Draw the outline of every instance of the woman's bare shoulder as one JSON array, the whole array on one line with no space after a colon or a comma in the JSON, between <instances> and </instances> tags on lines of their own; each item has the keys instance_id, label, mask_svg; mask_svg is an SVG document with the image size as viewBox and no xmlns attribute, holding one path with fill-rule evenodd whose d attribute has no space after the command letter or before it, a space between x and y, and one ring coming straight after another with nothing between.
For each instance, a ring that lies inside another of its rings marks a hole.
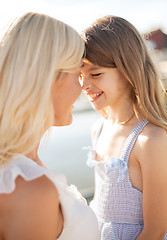
<instances>
[{"instance_id":1,"label":"woman's bare shoulder","mask_svg":"<svg viewBox=\"0 0 167 240\"><path fill-rule=\"evenodd\" d=\"M55 200L57 199L58 201L58 193L57 189L55 185L47 176L44 175L40 177L33 180L29 181L24 180L22 177L18 177L16 180L16 187L15 191L11 194L11 196L13 195L14 196L20 200L20 196L24 198L25 199L33 200L33 198L37 198L41 197L41 194L44 198L48 198L50 195ZM25 197L26 195L26 199Z\"/></svg>"},{"instance_id":2,"label":"woman's bare shoulder","mask_svg":"<svg viewBox=\"0 0 167 240\"><path fill-rule=\"evenodd\" d=\"M54 229L58 220L59 202L59 195L57 190L55 186L46 176L43 176L38 178L31 181L26 181L21 177L16 178L16 189L10 194L4 194L0 195L0 210L2 218L0 218L4 220L3 225L3 230L6 235L8 235L8 239L12 239L12 235L16 235L18 240L23 239L27 239L31 238L36 239L53 239L48 236L55 235L56 231L52 229ZM39 232L39 227L41 224L40 233ZM8 229L10 229L10 234L8 230Z\"/></svg>"}]
</instances>

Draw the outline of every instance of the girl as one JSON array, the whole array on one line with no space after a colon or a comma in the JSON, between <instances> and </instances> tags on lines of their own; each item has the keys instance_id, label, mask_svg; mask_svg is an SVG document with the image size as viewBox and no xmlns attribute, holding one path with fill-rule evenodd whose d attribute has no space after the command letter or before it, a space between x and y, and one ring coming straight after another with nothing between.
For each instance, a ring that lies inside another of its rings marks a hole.
<instances>
[{"instance_id":1,"label":"girl","mask_svg":"<svg viewBox=\"0 0 167 240\"><path fill-rule=\"evenodd\" d=\"M97 20L90 28L85 31L84 39L86 46L86 53L84 61L84 66L80 80L83 90L87 95L94 109L102 114L104 118L96 123L93 129L93 147L89 154L88 163L91 166L95 166L95 175L96 183L94 200L90 203L98 218L100 231L102 240L130 240L134 239L141 240L154 240L167 239L167 210L167 116L164 110L159 85L159 80L153 63L150 57L145 44L142 38L134 26L124 19L114 16L107 16Z\"/></svg>"},{"instance_id":2,"label":"girl","mask_svg":"<svg viewBox=\"0 0 167 240\"><path fill-rule=\"evenodd\" d=\"M72 123L72 116L73 104L80 94L81 88L78 80L82 64L82 58L84 50L84 43L77 32L69 26L62 22L43 14L31 13L27 13L20 18L17 22L13 24L5 35L0 44L0 145L0 240L77 240L98 240L98 224L94 213L82 200L80 194L69 187L45 168L42 165L37 153L37 147L44 132L51 126L61 125L62 126Z\"/></svg>"}]
</instances>

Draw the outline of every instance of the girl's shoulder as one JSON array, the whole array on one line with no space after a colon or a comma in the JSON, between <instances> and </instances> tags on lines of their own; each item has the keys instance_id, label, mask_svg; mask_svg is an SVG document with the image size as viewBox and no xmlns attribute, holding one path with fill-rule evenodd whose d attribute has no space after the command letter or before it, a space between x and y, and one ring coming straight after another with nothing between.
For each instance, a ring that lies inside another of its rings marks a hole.
<instances>
[{"instance_id":1,"label":"girl's shoulder","mask_svg":"<svg viewBox=\"0 0 167 240\"><path fill-rule=\"evenodd\" d=\"M138 159L141 159L141 161L145 159L147 159L151 161L151 157L153 159L159 155L167 154L167 134L166 130L156 125L150 123L146 125L141 133L140 133L136 142L135 153Z\"/></svg>"},{"instance_id":2,"label":"girl's shoulder","mask_svg":"<svg viewBox=\"0 0 167 240\"><path fill-rule=\"evenodd\" d=\"M139 133L138 142L139 145L144 147L146 145L158 144L162 141L163 141L167 140L167 133L165 129L163 129L163 128L151 123L148 123L144 128L140 134Z\"/></svg>"}]
</instances>

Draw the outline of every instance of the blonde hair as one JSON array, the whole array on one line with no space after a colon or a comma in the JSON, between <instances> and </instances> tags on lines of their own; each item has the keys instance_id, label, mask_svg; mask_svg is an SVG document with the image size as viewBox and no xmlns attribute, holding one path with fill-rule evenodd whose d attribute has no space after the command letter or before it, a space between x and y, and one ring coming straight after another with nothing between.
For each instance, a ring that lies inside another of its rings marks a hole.
<instances>
[{"instance_id":1,"label":"blonde hair","mask_svg":"<svg viewBox=\"0 0 167 240\"><path fill-rule=\"evenodd\" d=\"M160 81L154 65L149 54L145 43L139 33L133 25L124 19L116 16L105 16L105 17L98 19L92 26L85 30L83 37L85 41L86 52L85 59L94 64L104 67L114 68L116 67L129 83L131 87L131 97L133 101L133 106L136 116L140 119L145 119L167 130L167 117L162 100L162 92L160 88Z\"/></svg>"},{"instance_id":2,"label":"blonde hair","mask_svg":"<svg viewBox=\"0 0 167 240\"><path fill-rule=\"evenodd\" d=\"M53 123L54 113L51 96L51 88L53 83L62 72L75 72L83 55L84 49L84 43L77 32L72 28L66 24L60 21L43 14L33 13L27 13L11 25L1 41L0 50L0 139L0 163L3 163L10 159L17 154L26 154L32 151L37 144L44 133Z\"/></svg>"}]
</instances>

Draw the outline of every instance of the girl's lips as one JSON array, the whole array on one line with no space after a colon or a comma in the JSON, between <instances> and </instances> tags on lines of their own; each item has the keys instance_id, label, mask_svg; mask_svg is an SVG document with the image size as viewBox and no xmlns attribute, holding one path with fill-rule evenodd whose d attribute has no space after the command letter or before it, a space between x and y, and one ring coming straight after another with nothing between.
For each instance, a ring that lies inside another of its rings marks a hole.
<instances>
[{"instance_id":1,"label":"girl's lips","mask_svg":"<svg viewBox=\"0 0 167 240\"><path fill-rule=\"evenodd\" d=\"M99 100L100 96L104 93L102 92L98 93L87 93L88 97L90 101L91 102L95 102L98 98Z\"/></svg>"}]
</instances>

